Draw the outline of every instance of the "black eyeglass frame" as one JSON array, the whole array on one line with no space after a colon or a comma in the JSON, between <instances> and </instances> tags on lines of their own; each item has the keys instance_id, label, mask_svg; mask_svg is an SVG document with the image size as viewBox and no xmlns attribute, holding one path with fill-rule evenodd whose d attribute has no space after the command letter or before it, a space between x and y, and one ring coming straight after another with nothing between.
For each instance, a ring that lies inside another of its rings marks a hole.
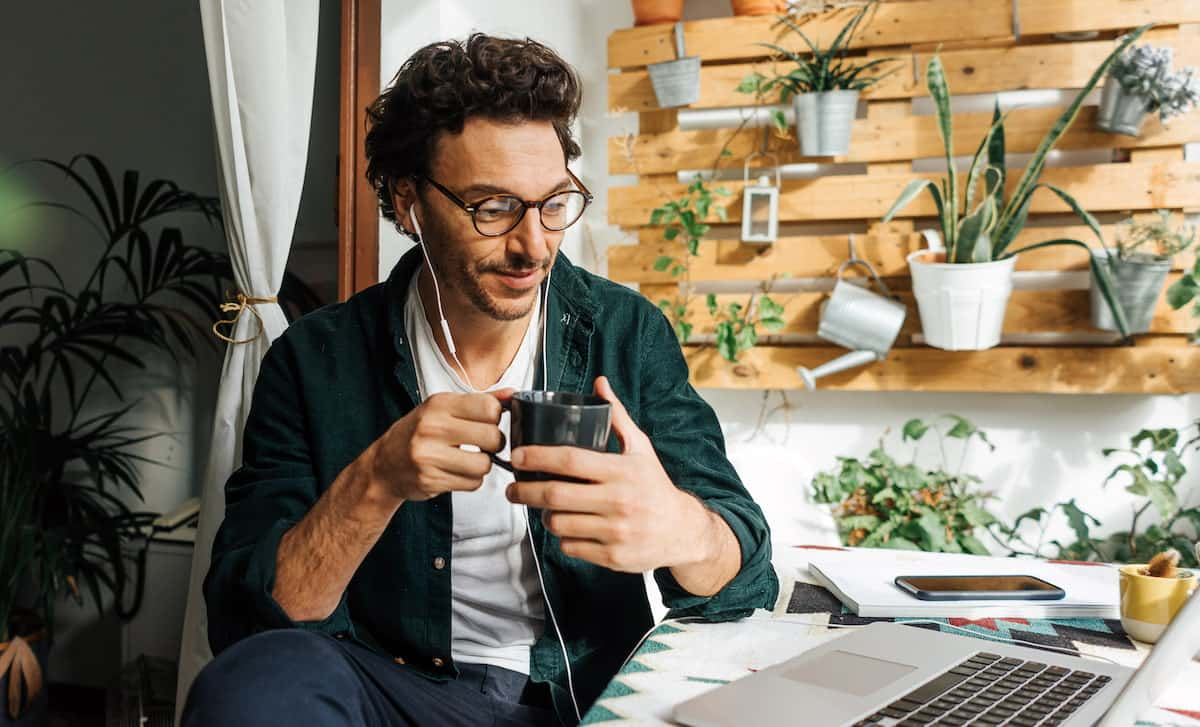
<instances>
[{"instance_id":1,"label":"black eyeglass frame","mask_svg":"<svg viewBox=\"0 0 1200 727\"><path fill-rule=\"evenodd\" d=\"M417 178L430 184L471 217L473 226L479 234L488 237L498 237L506 234L519 225L530 208L537 208L539 222L547 231L560 232L569 228L581 219L584 213L594 200L594 196L568 167L567 174L578 189L568 189L555 192L538 201L531 201L509 194L497 194L485 196L473 203L468 203L453 192L427 175L418 175ZM520 203L521 209L511 226L500 232L485 232L479 228L479 223L475 215L482 205L491 199L512 199ZM561 228L555 229L546 225L541 208L551 199L564 193L581 193L584 198L584 205L579 214L573 221Z\"/></svg>"}]
</instances>

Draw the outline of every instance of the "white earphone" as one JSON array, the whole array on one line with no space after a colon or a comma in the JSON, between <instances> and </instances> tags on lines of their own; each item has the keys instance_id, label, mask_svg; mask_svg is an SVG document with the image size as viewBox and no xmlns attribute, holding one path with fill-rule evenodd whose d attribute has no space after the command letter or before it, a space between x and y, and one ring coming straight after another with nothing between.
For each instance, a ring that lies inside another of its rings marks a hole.
<instances>
[{"instance_id":1,"label":"white earphone","mask_svg":"<svg viewBox=\"0 0 1200 727\"><path fill-rule=\"evenodd\" d=\"M577 720L582 721L581 711L574 691L573 678L564 639L546 589L540 561L538 557L527 509L525 509L526 531L545 605L558 640L566 671L568 689ZM457 356L456 349L448 323L445 317L435 270L427 250L420 226L415 214L415 204L409 207L409 219L413 227L417 244L421 248L433 280L441 327L449 350L463 377L464 382L473 392L480 393L470 380L465 368ZM540 314L543 384L543 390L547 390L548 372L546 351L548 296L553 265L544 282L545 287Z\"/></svg>"},{"instance_id":2,"label":"white earphone","mask_svg":"<svg viewBox=\"0 0 1200 727\"><path fill-rule=\"evenodd\" d=\"M429 269L433 281L441 328L449 351L463 377L463 381L474 393L482 393L471 381L463 365L457 356L455 343L448 323L444 314L436 272L426 248L420 225L415 214L415 205L410 205L408 215L418 245L421 249ZM545 280L539 325L542 333L541 351L542 355L543 391L548 389L548 372L546 346L547 331L548 297L553 266L550 267Z\"/></svg>"}]
</instances>

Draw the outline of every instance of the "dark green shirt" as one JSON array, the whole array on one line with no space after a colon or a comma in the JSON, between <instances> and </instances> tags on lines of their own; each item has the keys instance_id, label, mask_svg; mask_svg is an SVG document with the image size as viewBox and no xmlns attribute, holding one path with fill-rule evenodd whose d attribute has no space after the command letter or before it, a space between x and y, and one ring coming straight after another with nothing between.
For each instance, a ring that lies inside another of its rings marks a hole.
<instances>
[{"instance_id":1,"label":"dark green shirt","mask_svg":"<svg viewBox=\"0 0 1200 727\"><path fill-rule=\"evenodd\" d=\"M356 573L333 614L319 622L293 622L272 597L277 548L282 534L303 518L340 472L420 400L403 311L407 288L422 258L415 248L401 259L386 282L299 319L272 345L262 364L245 430L242 463L226 484L226 515L215 538L211 566L205 582L209 638L214 654L259 630L291 627L315 630L364 644L436 679L451 679L458 673L451 656L451 567L435 568L434 559L450 560L452 521L450 494L401 506ZM695 495L727 522L740 544L743 563L739 574L714 597L697 597L682 589L666 568L654 573L672 615L731 620L774 605L779 587L772 566L768 525L725 456L723 438L715 413L688 383L688 369L669 322L657 308L638 293L576 268L560 254L552 275L548 307L547 361L550 389L590 393L595 376L606 375L635 422L649 436L668 475L677 486ZM529 512L548 597L562 629L581 710L592 703L653 621L641 575L616 572L561 554L556 537L543 529L538 510ZM548 682L556 710L565 723L575 723L562 658L553 629L548 628L531 649L530 675L535 682Z\"/></svg>"}]
</instances>

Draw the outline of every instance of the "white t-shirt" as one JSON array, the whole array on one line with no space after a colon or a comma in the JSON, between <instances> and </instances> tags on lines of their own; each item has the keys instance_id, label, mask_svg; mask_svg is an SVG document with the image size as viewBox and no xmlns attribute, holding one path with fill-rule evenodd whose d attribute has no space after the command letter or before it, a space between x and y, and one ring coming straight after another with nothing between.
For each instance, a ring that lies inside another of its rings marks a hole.
<instances>
[{"instance_id":1,"label":"white t-shirt","mask_svg":"<svg viewBox=\"0 0 1200 727\"><path fill-rule=\"evenodd\" d=\"M477 491L452 493L451 593L452 597L451 647L454 660L470 663L486 663L528 675L530 648L544 630L544 605L531 549L526 534L526 508L508 502L504 489L514 480L512 474L494 464ZM418 293L417 272L411 281L405 307L405 323L412 349L421 399L440 392L470 393L453 363L447 361L437 344ZM538 347L540 295L523 340L507 370L488 391L510 387L523 390L532 388ZM507 442L501 456L508 460L509 413L504 413L499 424Z\"/></svg>"}]
</instances>

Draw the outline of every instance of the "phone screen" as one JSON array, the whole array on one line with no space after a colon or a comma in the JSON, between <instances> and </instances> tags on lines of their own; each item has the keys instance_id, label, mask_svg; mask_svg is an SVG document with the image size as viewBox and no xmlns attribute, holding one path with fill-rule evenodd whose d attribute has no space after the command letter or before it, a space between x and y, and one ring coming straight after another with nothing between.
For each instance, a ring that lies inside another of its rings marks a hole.
<instances>
[{"instance_id":1,"label":"phone screen","mask_svg":"<svg viewBox=\"0 0 1200 727\"><path fill-rule=\"evenodd\" d=\"M920 591L961 593L978 592L1030 592L1047 591L1054 592L1059 590L1056 586L1035 577L1023 575L994 575L992 576L906 576L901 579Z\"/></svg>"}]
</instances>

